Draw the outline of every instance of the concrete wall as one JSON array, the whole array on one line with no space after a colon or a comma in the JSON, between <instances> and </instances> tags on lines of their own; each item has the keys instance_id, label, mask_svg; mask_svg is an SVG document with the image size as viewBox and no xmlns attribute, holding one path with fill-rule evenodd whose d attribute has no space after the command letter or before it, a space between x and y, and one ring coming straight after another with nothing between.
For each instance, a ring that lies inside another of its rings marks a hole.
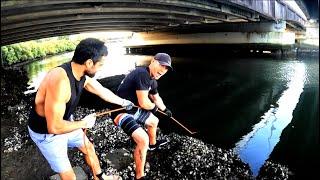
<instances>
[{"instance_id":1,"label":"concrete wall","mask_svg":"<svg viewBox=\"0 0 320 180\"><path fill-rule=\"evenodd\" d=\"M301 41L302 44L305 44L317 46L319 47L319 22L310 22L308 23L307 23L306 27L306 31L305 36Z\"/></svg>"}]
</instances>

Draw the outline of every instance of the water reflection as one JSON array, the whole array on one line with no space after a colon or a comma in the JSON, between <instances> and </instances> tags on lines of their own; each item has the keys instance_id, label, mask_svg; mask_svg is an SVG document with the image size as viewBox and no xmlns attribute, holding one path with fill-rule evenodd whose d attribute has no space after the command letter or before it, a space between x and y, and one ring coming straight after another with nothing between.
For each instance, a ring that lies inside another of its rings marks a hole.
<instances>
[{"instance_id":1,"label":"water reflection","mask_svg":"<svg viewBox=\"0 0 320 180\"><path fill-rule=\"evenodd\" d=\"M299 101L299 98L303 90L306 73L305 67L304 63L296 62L286 67L284 72L288 73L287 76L290 80L287 85L288 89L284 91L274 107L272 104L270 108L261 118L261 121L253 126L252 131L246 135L242 137L240 141L236 143L235 147L235 151L244 162L248 163L254 175L257 176L260 168L269 157L269 156L276 145L279 142L282 131L291 121L293 116L293 112L296 106Z\"/></svg>"},{"instance_id":2,"label":"water reflection","mask_svg":"<svg viewBox=\"0 0 320 180\"><path fill-rule=\"evenodd\" d=\"M28 76L29 80L27 90L28 88L28 90L24 92L26 94L34 92L37 90L40 83L47 73L50 70L55 67L60 65L65 62L70 61L73 55L73 52L69 52L61 55L54 56L41 60L30 63L25 66Z\"/></svg>"},{"instance_id":3,"label":"water reflection","mask_svg":"<svg viewBox=\"0 0 320 180\"><path fill-rule=\"evenodd\" d=\"M107 60L101 70L97 72L94 78L98 79L115 75L123 74L127 74L127 73L135 68L136 63L146 59L150 59L150 56L131 56L125 55L125 49L121 43L113 43L109 49L109 53L107 57ZM70 52L63 54L54 56L27 64L25 67L27 71L29 80L27 89L29 89L24 93L26 94L34 92L37 90L41 82L49 70L53 68L62 64L63 63L71 60L74 52Z\"/></svg>"},{"instance_id":4,"label":"water reflection","mask_svg":"<svg viewBox=\"0 0 320 180\"><path fill-rule=\"evenodd\" d=\"M116 75L123 74L127 74L131 69L132 71L135 67L135 59L131 56L125 55L126 51L126 50L122 43L113 43L108 45L108 54L107 59L103 66L101 70L96 73L95 78L99 79Z\"/></svg>"}]
</instances>

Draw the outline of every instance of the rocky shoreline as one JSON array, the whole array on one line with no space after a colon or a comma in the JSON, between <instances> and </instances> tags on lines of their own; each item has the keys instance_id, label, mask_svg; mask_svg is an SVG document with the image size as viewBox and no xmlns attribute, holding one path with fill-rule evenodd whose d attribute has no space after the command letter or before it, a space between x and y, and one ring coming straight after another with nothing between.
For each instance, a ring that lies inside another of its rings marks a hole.
<instances>
[{"instance_id":1,"label":"rocky shoreline","mask_svg":"<svg viewBox=\"0 0 320 180\"><path fill-rule=\"evenodd\" d=\"M146 174L151 179L256 179L290 179L289 169L284 166L268 161L265 164L257 177L253 177L248 165L244 163L230 150L222 149L213 145L205 143L198 139L173 133L165 134L159 128L157 137L169 139L170 143L161 149L153 152L148 152L146 167ZM12 70L2 70L1 83L1 147L1 178L6 179L46 179L54 173L40 153L28 135L26 123L30 107L31 95L24 95L23 92L26 88L26 73L20 70ZM107 116L98 118L95 127L87 132L88 136L93 140L99 158L103 169L110 174L118 174L124 179L132 179L134 176L134 165L132 155L134 147L133 141L119 128L113 125L112 120ZM89 176L89 168L85 165L82 153L76 150L69 150L69 157L73 166L81 166ZM89 113L98 111L95 109L82 106L77 108L75 115L76 119L80 119Z\"/></svg>"}]
</instances>

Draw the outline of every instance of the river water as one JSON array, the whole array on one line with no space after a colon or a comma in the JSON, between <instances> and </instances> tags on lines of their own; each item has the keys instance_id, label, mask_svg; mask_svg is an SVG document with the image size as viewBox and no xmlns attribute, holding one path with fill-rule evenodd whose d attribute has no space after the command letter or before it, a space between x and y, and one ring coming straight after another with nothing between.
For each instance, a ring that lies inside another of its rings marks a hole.
<instances>
[{"instance_id":1,"label":"river water","mask_svg":"<svg viewBox=\"0 0 320 180\"><path fill-rule=\"evenodd\" d=\"M166 104L173 112L174 117L190 129L197 131L195 137L220 147L233 149L244 162L248 163L254 175L258 174L260 168L266 160L271 160L288 166L294 177L301 178L311 174L319 176L316 172L319 166L319 58L287 59L283 60L268 58L226 59L214 57L203 58L189 57L173 57L173 63L174 71L168 73L159 80L159 91ZM109 59L103 70L96 75L97 78L127 73L144 60L152 57L148 56L134 56L109 53ZM25 66L29 79L29 93L37 86L48 70L71 59L72 53L62 54L42 61L33 62ZM169 119L161 118L160 126L164 132L172 132L189 134L178 125Z\"/></svg>"}]
</instances>

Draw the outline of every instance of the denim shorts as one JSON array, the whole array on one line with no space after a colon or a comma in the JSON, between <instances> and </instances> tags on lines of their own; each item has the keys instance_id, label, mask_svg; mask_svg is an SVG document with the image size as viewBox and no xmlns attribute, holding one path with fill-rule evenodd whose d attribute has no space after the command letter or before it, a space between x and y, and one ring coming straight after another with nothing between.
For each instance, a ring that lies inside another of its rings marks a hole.
<instances>
[{"instance_id":1,"label":"denim shorts","mask_svg":"<svg viewBox=\"0 0 320 180\"><path fill-rule=\"evenodd\" d=\"M35 143L39 149L50 165L53 171L59 173L63 172L72 168L72 167L69 160L67 151L69 146L71 148L84 146L84 132L80 129L67 133L63 134L40 134L33 131L28 126L29 134L31 138Z\"/></svg>"}]
</instances>

